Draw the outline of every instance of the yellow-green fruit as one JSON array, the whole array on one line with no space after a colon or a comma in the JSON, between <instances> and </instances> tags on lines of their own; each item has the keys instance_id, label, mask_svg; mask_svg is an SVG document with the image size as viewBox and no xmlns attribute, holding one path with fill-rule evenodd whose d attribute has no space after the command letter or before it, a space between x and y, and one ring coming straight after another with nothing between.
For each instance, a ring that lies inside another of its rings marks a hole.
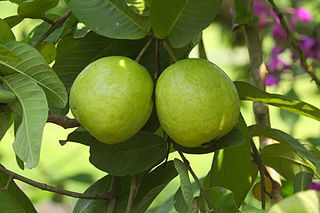
<instances>
[{"instance_id":1,"label":"yellow-green fruit","mask_svg":"<svg viewBox=\"0 0 320 213\"><path fill-rule=\"evenodd\" d=\"M149 118L152 108L153 103L151 98L153 90L153 82L147 70L142 66L136 62L128 58L120 56L112 56L99 59L87 66L77 77L72 86L70 93L70 108L75 118L94 136L102 142L110 144L119 143L127 140L136 134L143 126Z\"/></svg>"},{"instance_id":2,"label":"yellow-green fruit","mask_svg":"<svg viewBox=\"0 0 320 213\"><path fill-rule=\"evenodd\" d=\"M156 97L156 108L160 123L168 135L175 141L181 145L187 147L197 147L204 143L208 142L214 139L219 138L228 133L235 125L240 113L240 103L237 91L233 83L225 73L216 65L208 61L201 59L184 59L168 67L161 75L158 80L155 93Z\"/></svg>"}]
</instances>

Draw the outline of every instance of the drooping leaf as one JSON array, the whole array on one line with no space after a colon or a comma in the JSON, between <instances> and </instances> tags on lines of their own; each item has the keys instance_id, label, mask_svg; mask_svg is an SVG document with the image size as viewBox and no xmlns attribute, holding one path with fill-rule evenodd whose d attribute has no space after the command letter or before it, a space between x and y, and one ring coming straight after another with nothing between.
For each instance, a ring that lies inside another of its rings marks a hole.
<instances>
[{"instance_id":1,"label":"drooping leaf","mask_svg":"<svg viewBox=\"0 0 320 213\"><path fill-rule=\"evenodd\" d=\"M46 62L38 51L29 45L21 42L11 42L13 41L1 43L20 57L22 61L18 63L16 62L8 62L0 61L0 73L3 75L18 73L30 79L35 82L42 87L48 99L48 103L61 108L65 106L67 102L67 95L66 90L63 84Z\"/></svg>"},{"instance_id":2,"label":"drooping leaf","mask_svg":"<svg viewBox=\"0 0 320 213\"><path fill-rule=\"evenodd\" d=\"M299 154L299 155L312 163L316 170L315 172L319 173L320 171L320 162L318 158L316 157L307 149L296 139L282 131L277 129L273 129L269 127L260 125L253 125L249 127L248 126L249 134L252 137L256 136L267 137L288 145Z\"/></svg>"},{"instance_id":3,"label":"drooping leaf","mask_svg":"<svg viewBox=\"0 0 320 213\"><path fill-rule=\"evenodd\" d=\"M232 191L226 189L221 187L212 187L205 190L205 199L207 202L210 208L214 210L214 212L219 213L224 213L226 212L231 213L238 212L238 208L234 200L234 196L232 192Z\"/></svg>"},{"instance_id":4,"label":"drooping leaf","mask_svg":"<svg viewBox=\"0 0 320 213\"><path fill-rule=\"evenodd\" d=\"M23 114L22 122L18 129L16 133L15 140L13 144L14 150L17 156L26 163L26 168L31 168L35 167L38 163L40 155L40 149L42 136L42 132L47 119L48 113L48 107L46 98L44 93L42 89L33 81L27 77L23 75L19 74L11 74L1 78L1 79L17 97L17 100L21 106Z\"/></svg>"},{"instance_id":5,"label":"drooping leaf","mask_svg":"<svg viewBox=\"0 0 320 213\"><path fill-rule=\"evenodd\" d=\"M12 28L21 22L24 18L20 16L16 15L12 16L11 16L4 18L4 22L5 20L11 29Z\"/></svg>"},{"instance_id":6,"label":"drooping leaf","mask_svg":"<svg viewBox=\"0 0 320 213\"><path fill-rule=\"evenodd\" d=\"M230 190L234 193L234 198L237 205L240 206L254 183L257 175L258 170L256 164L252 162L251 155L251 149L247 127L245 122L242 116L240 116L237 126L242 132L245 141L243 145L230 148L216 152L213 161L212 167L207 176L204 184L206 188L215 187L223 187Z\"/></svg>"},{"instance_id":7,"label":"drooping leaf","mask_svg":"<svg viewBox=\"0 0 320 213\"><path fill-rule=\"evenodd\" d=\"M189 206L186 202L183 196L181 189L181 187L179 187L174 196L174 208L180 213L185 212L189 212Z\"/></svg>"},{"instance_id":8,"label":"drooping leaf","mask_svg":"<svg viewBox=\"0 0 320 213\"><path fill-rule=\"evenodd\" d=\"M15 37L12 31L11 30L10 26L8 25L6 21L5 21L0 18L0 42L5 41L11 40L15 40Z\"/></svg>"},{"instance_id":9,"label":"drooping leaf","mask_svg":"<svg viewBox=\"0 0 320 213\"><path fill-rule=\"evenodd\" d=\"M291 181L293 181L295 175L301 172L305 171L312 172L312 170L308 164L297 154L295 150L292 149L289 145L285 144L281 143L283 144L273 144L266 146L262 149L260 154L262 160L264 164L273 168L274 169L285 178Z\"/></svg>"},{"instance_id":10,"label":"drooping leaf","mask_svg":"<svg viewBox=\"0 0 320 213\"><path fill-rule=\"evenodd\" d=\"M260 201L262 200L261 197L262 196L261 191L261 181L260 181L255 184L254 185L252 189L252 193L253 197ZM269 199L268 194L270 195L272 191L272 183L270 179L271 178L265 177L264 181L265 181L264 185L265 189L264 195L266 200L268 197Z\"/></svg>"},{"instance_id":11,"label":"drooping leaf","mask_svg":"<svg viewBox=\"0 0 320 213\"><path fill-rule=\"evenodd\" d=\"M33 0L31 1L25 1L20 4L19 3L18 12L19 16L27 18L41 18L45 12L52 8L53 8L58 5L59 0Z\"/></svg>"},{"instance_id":12,"label":"drooping leaf","mask_svg":"<svg viewBox=\"0 0 320 213\"><path fill-rule=\"evenodd\" d=\"M21 61L21 60L18 55L13 52L6 47L4 45L0 44L0 60L3 61L12 61L17 62Z\"/></svg>"},{"instance_id":13,"label":"drooping leaf","mask_svg":"<svg viewBox=\"0 0 320 213\"><path fill-rule=\"evenodd\" d=\"M1 112L0 115L0 142L1 140L5 134L9 127L11 117L11 113L7 112Z\"/></svg>"},{"instance_id":14,"label":"drooping leaf","mask_svg":"<svg viewBox=\"0 0 320 213\"><path fill-rule=\"evenodd\" d=\"M93 0L89 1L83 0L69 0L67 3L71 10L79 20L87 26L92 30L99 34L110 38L123 39L136 39L143 38L149 32L150 28L150 24L149 17L141 16L137 14L129 8L124 0Z\"/></svg>"},{"instance_id":15,"label":"drooping leaf","mask_svg":"<svg viewBox=\"0 0 320 213\"><path fill-rule=\"evenodd\" d=\"M234 0L233 3L232 7L233 15L233 23L238 25L242 25L247 23L248 22L250 18L250 14L248 13L247 2L244 0Z\"/></svg>"},{"instance_id":16,"label":"drooping leaf","mask_svg":"<svg viewBox=\"0 0 320 213\"><path fill-rule=\"evenodd\" d=\"M320 201L319 203L320 197L320 192L313 190L309 190L305 191L302 191L288 197L273 205L268 212L269 213L284 213L295 212L312 213L319 212L320 206Z\"/></svg>"},{"instance_id":17,"label":"drooping leaf","mask_svg":"<svg viewBox=\"0 0 320 213\"><path fill-rule=\"evenodd\" d=\"M13 180L10 184L7 190L0 190L0 212L5 213L35 213L37 212L32 204L30 200L24 193L16 184ZM4 188L7 184L7 183L9 176L6 175L0 172L0 189Z\"/></svg>"},{"instance_id":18,"label":"drooping leaf","mask_svg":"<svg viewBox=\"0 0 320 213\"><path fill-rule=\"evenodd\" d=\"M173 145L176 150L179 150L185 153L196 154L204 154L216 151L218 150L230 148L242 145L244 144L244 137L241 131L236 127L234 127L228 134L224 136L217 140L214 140L206 144L206 146L202 147L188 148L190 147L184 147L172 141Z\"/></svg>"},{"instance_id":19,"label":"drooping leaf","mask_svg":"<svg viewBox=\"0 0 320 213\"><path fill-rule=\"evenodd\" d=\"M304 172L306 171L302 172L301 172L296 175L295 174L294 181L294 191L295 193L301 191L303 191L309 189L310 185L311 185L313 176L315 174L308 172Z\"/></svg>"},{"instance_id":20,"label":"drooping leaf","mask_svg":"<svg viewBox=\"0 0 320 213\"><path fill-rule=\"evenodd\" d=\"M183 47L191 41L195 39L202 30L208 26L213 21L219 10L222 2L221 0L217 0L213 1L209 0L177 0L173 1L167 0L154 0L151 4L151 10L150 12L152 28L158 38L163 38L167 36L171 44L175 47Z\"/></svg>"},{"instance_id":21,"label":"drooping leaf","mask_svg":"<svg viewBox=\"0 0 320 213\"><path fill-rule=\"evenodd\" d=\"M190 206L192 202L194 194L191 182L190 181L188 173L188 170L186 166L183 162L176 158L174 160L174 165L179 174L180 180L180 184L181 192L185 201L188 206Z\"/></svg>"},{"instance_id":22,"label":"drooping leaf","mask_svg":"<svg viewBox=\"0 0 320 213\"><path fill-rule=\"evenodd\" d=\"M241 100L246 100L258 102L266 104L275 106L288 111L305 116L312 118L316 120L320 121L320 109L317 108L307 103L284 96L277 94L271 94L257 88L250 84L244 82L236 81L235 84L237 88L239 96Z\"/></svg>"}]
</instances>

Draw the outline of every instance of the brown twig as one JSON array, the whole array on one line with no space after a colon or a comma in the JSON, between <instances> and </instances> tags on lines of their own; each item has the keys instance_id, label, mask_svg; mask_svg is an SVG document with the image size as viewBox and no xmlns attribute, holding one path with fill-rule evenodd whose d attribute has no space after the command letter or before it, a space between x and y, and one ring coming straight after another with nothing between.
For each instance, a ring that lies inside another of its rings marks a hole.
<instances>
[{"instance_id":1,"label":"brown twig","mask_svg":"<svg viewBox=\"0 0 320 213\"><path fill-rule=\"evenodd\" d=\"M75 119L70 118L66 116L57 115L50 112L49 111L47 122L54 123L66 129L68 128L72 128L80 126L80 123Z\"/></svg>"},{"instance_id":2,"label":"brown twig","mask_svg":"<svg viewBox=\"0 0 320 213\"><path fill-rule=\"evenodd\" d=\"M316 84L319 89L320 87L320 80L318 79L312 66L308 61L302 50L298 44L293 34L290 30L287 24L284 16L280 11L276 4L275 4L274 0L268 0L271 5L273 10L279 18L280 19L280 23L286 32L289 38L290 43L291 45L295 50L298 54L300 59L300 62L303 68L305 68L311 77L313 81L315 81Z\"/></svg>"},{"instance_id":3,"label":"brown twig","mask_svg":"<svg viewBox=\"0 0 320 213\"><path fill-rule=\"evenodd\" d=\"M265 91L265 77L268 71L267 70L265 64L263 60L262 43L261 41L257 24L253 22L254 23L249 23L244 26L244 33L247 45L249 55L250 63L249 74L250 72L252 83L257 87ZM282 199L282 193L280 175L276 171L269 167L267 167L268 172L271 176L272 188L272 197L271 202L275 203ZM255 102L253 105L254 115L255 113L255 119L257 124L261 124L266 126L270 126L269 110L267 105ZM268 145L273 143L272 139L260 137L260 149Z\"/></svg>"},{"instance_id":4,"label":"brown twig","mask_svg":"<svg viewBox=\"0 0 320 213\"><path fill-rule=\"evenodd\" d=\"M159 40L160 39L156 38L155 51L155 59L156 69L154 75L154 82L155 84L159 76L160 70L160 60L159 45Z\"/></svg>"},{"instance_id":5,"label":"brown twig","mask_svg":"<svg viewBox=\"0 0 320 213\"><path fill-rule=\"evenodd\" d=\"M207 56L204 45L203 39L201 39L199 44L198 45L199 53L199 57L206 60L208 59Z\"/></svg>"},{"instance_id":6,"label":"brown twig","mask_svg":"<svg viewBox=\"0 0 320 213\"><path fill-rule=\"evenodd\" d=\"M52 25L54 24L54 20L48 18L44 16L42 16L41 19L46 22Z\"/></svg>"},{"instance_id":7,"label":"brown twig","mask_svg":"<svg viewBox=\"0 0 320 213\"><path fill-rule=\"evenodd\" d=\"M134 175L133 174L132 179L130 187L130 191L128 201L126 212L127 213L132 213L133 206L134 200L136 193L136 192L138 188L138 175Z\"/></svg>"},{"instance_id":8,"label":"brown twig","mask_svg":"<svg viewBox=\"0 0 320 213\"><path fill-rule=\"evenodd\" d=\"M178 60L176 56L174 55L173 51L169 45L165 40L160 40L162 45L166 50L170 56L173 60L175 62L179 61Z\"/></svg>"},{"instance_id":9,"label":"brown twig","mask_svg":"<svg viewBox=\"0 0 320 213\"><path fill-rule=\"evenodd\" d=\"M108 200L112 198L113 197L112 193L104 194L89 195L81 193L79 193L51 186L48 185L43 183L37 182L35 181L15 173L11 171L4 168L5 167L0 166L0 172L1 172L7 175L13 179L16 179L25 183L33 186L42 190L53 192L59 194L68 196L76 198L87 199L91 199Z\"/></svg>"},{"instance_id":10,"label":"brown twig","mask_svg":"<svg viewBox=\"0 0 320 213\"><path fill-rule=\"evenodd\" d=\"M71 10L68 10L67 12L57 19L53 21L52 25L37 41L32 44L33 47L35 47L42 43L47 37L57 29L61 27L66 20L70 17L72 13Z\"/></svg>"},{"instance_id":11,"label":"brown twig","mask_svg":"<svg viewBox=\"0 0 320 213\"><path fill-rule=\"evenodd\" d=\"M9 187L11 182L12 182L13 178L10 174L6 184L1 190L4 191L8 190Z\"/></svg>"},{"instance_id":12,"label":"brown twig","mask_svg":"<svg viewBox=\"0 0 320 213\"><path fill-rule=\"evenodd\" d=\"M139 62L142 57L150 45L154 39L155 37L152 35L149 39L145 45L141 50L135 60L137 62Z\"/></svg>"},{"instance_id":13,"label":"brown twig","mask_svg":"<svg viewBox=\"0 0 320 213\"><path fill-rule=\"evenodd\" d=\"M107 213L114 213L116 205L117 198L117 194L119 190L119 186L120 178L116 176L113 176L112 179L110 189L110 193L112 193L113 197L109 200L108 204Z\"/></svg>"}]
</instances>

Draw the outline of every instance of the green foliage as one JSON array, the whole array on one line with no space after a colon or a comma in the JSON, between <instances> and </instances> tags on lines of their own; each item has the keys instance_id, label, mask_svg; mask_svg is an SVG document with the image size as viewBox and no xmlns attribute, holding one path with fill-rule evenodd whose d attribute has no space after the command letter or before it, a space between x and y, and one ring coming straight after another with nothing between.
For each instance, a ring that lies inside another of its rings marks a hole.
<instances>
[{"instance_id":1,"label":"green foliage","mask_svg":"<svg viewBox=\"0 0 320 213\"><path fill-rule=\"evenodd\" d=\"M58 107L64 107L67 102L67 94L65 89L62 83L55 73L52 70L37 50L27 44L20 42L10 42L1 43L21 58L21 62L10 62L0 61L0 73L3 75L7 75L15 73L22 75L36 83L43 89L46 94L48 101L50 105L54 105ZM32 58L32 60L29 59Z\"/></svg>"},{"instance_id":2,"label":"green foliage","mask_svg":"<svg viewBox=\"0 0 320 213\"><path fill-rule=\"evenodd\" d=\"M10 61L17 62L21 61L20 57L16 54L10 50L5 46L1 44L0 45L0 60L3 61Z\"/></svg>"},{"instance_id":3,"label":"green foliage","mask_svg":"<svg viewBox=\"0 0 320 213\"><path fill-rule=\"evenodd\" d=\"M124 0L94 0L90 1L80 0L67 0L68 5L77 18L92 30L99 34L110 38L123 39L137 39L142 38L149 32L151 25L150 27L149 17L140 16L130 9L126 4Z\"/></svg>"},{"instance_id":4,"label":"green foliage","mask_svg":"<svg viewBox=\"0 0 320 213\"><path fill-rule=\"evenodd\" d=\"M1 28L0 35L0 42L10 40L15 40L15 37L12 31L11 30L10 26L8 25L6 21L5 21L0 18L0 30Z\"/></svg>"},{"instance_id":5,"label":"green foliage","mask_svg":"<svg viewBox=\"0 0 320 213\"><path fill-rule=\"evenodd\" d=\"M7 190L0 190L0 212L5 213L17 212L22 213L35 213L37 212L28 197L24 194L22 190L18 188L18 187L14 181L11 181L11 182ZM9 176L6 175L2 173L0 173L0 189L3 189L7 184ZM1 164L0 166L3 167Z\"/></svg>"},{"instance_id":6,"label":"green foliage","mask_svg":"<svg viewBox=\"0 0 320 213\"><path fill-rule=\"evenodd\" d=\"M34 0L30 1L23 1L20 5L19 3L18 12L19 16L26 18L39 18L43 17L43 14L50 9L55 7L58 4L59 0Z\"/></svg>"},{"instance_id":7,"label":"green foliage","mask_svg":"<svg viewBox=\"0 0 320 213\"><path fill-rule=\"evenodd\" d=\"M0 115L0 142L1 140L8 129L9 127L11 117L11 113L5 112L1 112Z\"/></svg>"},{"instance_id":8,"label":"green foliage","mask_svg":"<svg viewBox=\"0 0 320 213\"><path fill-rule=\"evenodd\" d=\"M270 94L259 89L247 83L243 82L235 82L239 95L240 99L243 100L248 100L262 103L272 105L291 112L312 118L316 120L320 121L320 109L317 108L305 102L284 96L276 94Z\"/></svg>"},{"instance_id":9,"label":"green foliage","mask_svg":"<svg viewBox=\"0 0 320 213\"><path fill-rule=\"evenodd\" d=\"M309 189L314 174L312 173L303 171L303 172L298 173L294 178L294 191L295 193L301 191L303 191Z\"/></svg>"},{"instance_id":10,"label":"green foliage","mask_svg":"<svg viewBox=\"0 0 320 213\"><path fill-rule=\"evenodd\" d=\"M251 155L250 141L246 125L242 116L241 115L237 127L241 130L244 137L244 144L219 151L215 152L213 160L211 169L206 177L205 182L205 188L216 187L223 187L232 191L234 195L235 202L239 206L241 205L252 186L255 181L257 174L258 170L256 165L252 162Z\"/></svg>"},{"instance_id":11,"label":"green foliage","mask_svg":"<svg viewBox=\"0 0 320 213\"><path fill-rule=\"evenodd\" d=\"M47 119L48 113L48 107L46 98L45 94L41 88L35 82L23 75L19 74L14 74L3 77L0 78L8 87L15 95L17 99L16 103L20 105L23 118L21 124L17 130L15 140L13 145L15 152L19 158L25 162L27 168L33 168L38 164L40 156L40 149L42 136L42 132Z\"/></svg>"},{"instance_id":12,"label":"green foliage","mask_svg":"<svg viewBox=\"0 0 320 213\"><path fill-rule=\"evenodd\" d=\"M227 212L230 213L238 212L238 208L234 200L234 196L232 192L231 191L221 187L211 187L205 190L205 199L207 202L209 206L209 208L214 210L214 212L221 213Z\"/></svg>"}]
</instances>

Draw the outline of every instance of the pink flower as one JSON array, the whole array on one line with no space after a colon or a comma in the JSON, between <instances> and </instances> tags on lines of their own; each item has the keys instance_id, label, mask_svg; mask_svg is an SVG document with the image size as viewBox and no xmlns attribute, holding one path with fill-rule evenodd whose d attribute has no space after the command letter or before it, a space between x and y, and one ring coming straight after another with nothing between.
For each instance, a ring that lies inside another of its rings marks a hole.
<instances>
[{"instance_id":1,"label":"pink flower","mask_svg":"<svg viewBox=\"0 0 320 213\"><path fill-rule=\"evenodd\" d=\"M315 58L316 55L315 52L316 49L315 48L317 45L317 41L314 39L306 35L301 35L301 39L298 42L298 44L302 50L305 56L311 58Z\"/></svg>"},{"instance_id":2,"label":"pink flower","mask_svg":"<svg viewBox=\"0 0 320 213\"><path fill-rule=\"evenodd\" d=\"M309 188L310 189L320 191L320 183L314 182L312 182Z\"/></svg>"},{"instance_id":3,"label":"pink flower","mask_svg":"<svg viewBox=\"0 0 320 213\"><path fill-rule=\"evenodd\" d=\"M272 34L273 38L277 40L286 41L288 37L287 33L286 32L282 27L283 26L277 25L275 25L272 30Z\"/></svg>"},{"instance_id":4,"label":"pink flower","mask_svg":"<svg viewBox=\"0 0 320 213\"><path fill-rule=\"evenodd\" d=\"M259 18L259 22L258 23L259 27L264 27L272 23L268 20L269 13L269 9L265 1L255 1L253 7L254 7L254 11L255 15Z\"/></svg>"},{"instance_id":5,"label":"pink flower","mask_svg":"<svg viewBox=\"0 0 320 213\"><path fill-rule=\"evenodd\" d=\"M292 22L295 23L296 23L296 20L299 20L305 23L308 23L312 21L313 19L312 15L307 9L303 8L297 8L291 18L292 18Z\"/></svg>"},{"instance_id":6,"label":"pink flower","mask_svg":"<svg viewBox=\"0 0 320 213\"><path fill-rule=\"evenodd\" d=\"M266 85L267 86L269 86L278 85L279 81L277 78L271 75L267 75L265 79Z\"/></svg>"}]
</instances>

